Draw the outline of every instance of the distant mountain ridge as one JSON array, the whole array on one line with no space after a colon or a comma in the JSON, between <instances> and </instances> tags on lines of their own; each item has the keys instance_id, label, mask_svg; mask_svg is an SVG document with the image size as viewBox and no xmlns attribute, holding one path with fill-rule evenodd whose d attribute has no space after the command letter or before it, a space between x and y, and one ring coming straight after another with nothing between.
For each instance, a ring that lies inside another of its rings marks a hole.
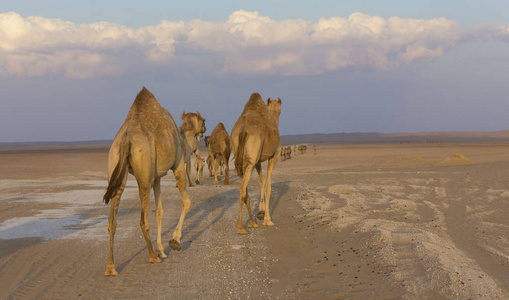
<instances>
[{"instance_id":1,"label":"distant mountain ridge","mask_svg":"<svg viewBox=\"0 0 509 300\"><path fill-rule=\"evenodd\" d=\"M340 133L332 133L328 134L320 133L309 134L281 135L282 144L315 143L386 143L409 142L509 142L509 130L502 130L500 131L446 131L442 132L392 133L364 132ZM111 144L112 140L96 140L92 141L47 141L25 142L0 142L0 146L7 147L16 147L39 146L47 147L60 146L96 146L107 147Z\"/></svg>"},{"instance_id":2,"label":"distant mountain ridge","mask_svg":"<svg viewBox=\"0 0 509 300\"><path fill-rule=\"evenodd\" d=\"M442 132L394 133L363 132L345 133L336 133L326 134L320 133L310 134L288 135L281 136L282 144L307 143L384 143L407 142L486 142L509 141L509 130L502 130L500 131L489 131L467 132L458 131Z\"/></svg>"}]
</instances>

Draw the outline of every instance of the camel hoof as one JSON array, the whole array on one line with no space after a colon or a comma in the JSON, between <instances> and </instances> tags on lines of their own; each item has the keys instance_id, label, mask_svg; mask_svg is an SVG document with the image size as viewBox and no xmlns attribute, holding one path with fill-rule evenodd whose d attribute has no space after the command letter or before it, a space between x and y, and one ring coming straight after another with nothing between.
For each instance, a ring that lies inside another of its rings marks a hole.
<instances>
[{"instance_id":1,"label":"camel hoof","mask_svg":"<svg viewBox=\"0 0 509 300\"><path fill-rule=\"evenodd\" d=\"M243 228L239 228L237 232L239 234L240 234L244 235L250 233Z\"/></svg>"},{"instance_id":2,"label":"camel hoof","mask_svg":"<svg viewBox=\"0 0 509 300\"><path fill-rule=\"evenodd\" d=\"M169 241L169 244L172 249L177 251L181 251L181 244L177 241L174 239L173 239Z\"/></svg>"},{"instance_id":3,"label":"camel hoof","mask_svg":"<svg viewBox=\"0 0 509 300\"><path fill-rule=\"evenodd\" d=\"M250 222L248 226L250 228L258 228L259 226L260 225L256 224L257 223L253 221L252 223Z\"/></svg>"},{"instance_id":4,"label":"camel hoof","mask_svg":"<svg viewBox=\"0 0 509 300\"><path fill-rule=\"evenodd\" d=\"M160 252L160 255L159 256L164 259L165 258L169 257L163 252Z\"/></svg>"},{"instance_id":5,"label":"camel hoof","mask_svg":"<svg viewBox=\"0 0 509 300\"><path fill-rule=\"evenodd\" d=\"M200 181L196 180L195 183L199 185L200 183L201 185Z\"/></svg>"},{"instance_id":6,"label":"camel hoof","mask_svg":"<svg viewBox=\"0 0 509 300\"><path fill-rule=\"evenodd\" d=\"M156 258L150 258L149 261L151 263L161 263L162 261L162 259L158 257L154 257Z\"/></svg>"},{"instance_id":7,"label":"camel hoof","mask_svg":"<svg viewBox=\"0 0 509 300\"><path fill-rule=\"evenodd\" d=\"M118 273L115 269L114 267L110 268L107 268L107 269L104 275L107 276L117 276L118 274Z\"/></svg>"},{"instance_id":8,"label":"camel hoof","mask_svg":"<svg viewBox=\"0 0 509 300\"><path fill-rule=\"evenodd\" d=\"M267 220L265 221L264 221L263 225L266 226L274 226L275 225L271 220Z\"/></svg>"},{"instance_id":9,"label":"camel hoof","mask_svg":"<svg viewBox=\"0 0 509 300\"><path fill-rule=\"evenodd\" d=\"M257 213L257 217L259 220L263 220L265 216L265 211L260 211Z\"/></svg>"},{"instance_id":10,"label":"camel hoof","mask_svg":"<svg viewBox=\"0 0 509 300\"><path fill-rule=\"evenodd\" d=\"M229 181L225 181L224 184L225 185L229 185L231 183Z\"/></svg>"}]
</instances>

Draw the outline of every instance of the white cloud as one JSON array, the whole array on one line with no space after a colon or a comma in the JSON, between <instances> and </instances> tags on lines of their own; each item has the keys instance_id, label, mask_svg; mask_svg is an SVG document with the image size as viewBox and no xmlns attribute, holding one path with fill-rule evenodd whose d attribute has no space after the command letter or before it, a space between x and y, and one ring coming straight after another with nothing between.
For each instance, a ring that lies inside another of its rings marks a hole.
<instances>
[{"instance_id":1,"label":"white cloud","mask_svg":"<svg viewBox=\"0 0 509 300\"><path fill-rule=\"evenodd\" d=\"M42 76L46 74L60 74L72 78L83 78L107 76L117 76L142 69L154 71L170 71L174 68L182 68L224 76L288 75L319 74L347 68L369 68L383 70L393 69L416 61L437 58L459 43L475 39L487 39L508 40L509 32L507 25L484 24L465 29L460 28L455 21L442 18L428 20L393 18L386 19L355 12L347 18L323 18L315 22L303 20L292 20L276 21L253 11L234 11L225 22L208 22L199 20L174 22L164 21L154 26L146 26L135 29L120 25L106 22L87 24L76 24L58 19L48 19L40 17L23 17L13 12L0 14L0 76Z\"/></svg>"}]
</instances>

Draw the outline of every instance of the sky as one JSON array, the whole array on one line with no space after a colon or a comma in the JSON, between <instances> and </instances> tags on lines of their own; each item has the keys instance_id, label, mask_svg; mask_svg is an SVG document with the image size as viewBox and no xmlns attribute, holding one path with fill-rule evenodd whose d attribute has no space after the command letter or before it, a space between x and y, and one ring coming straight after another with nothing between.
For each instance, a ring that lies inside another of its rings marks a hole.
<instances>
[{"instance_id":1,"label":"sky","mask_svg":"<svg viewBox=\"0 0 509 300\"><path fill-rule=\"evenodd\" d=\"M293 134L359 132L492 131L509 129L509 1L494 0L348 1L263 0L259 1L130 1L0 1L0 142L112 140L121 126L136 95L143 86L149 89L180 125L182 112L198 111L206 118L207 134L221 121L229 132L252 92L259 92L263 98L282 98L282 108L279 128L282 135Z\"/></svg>"}]
</instances>

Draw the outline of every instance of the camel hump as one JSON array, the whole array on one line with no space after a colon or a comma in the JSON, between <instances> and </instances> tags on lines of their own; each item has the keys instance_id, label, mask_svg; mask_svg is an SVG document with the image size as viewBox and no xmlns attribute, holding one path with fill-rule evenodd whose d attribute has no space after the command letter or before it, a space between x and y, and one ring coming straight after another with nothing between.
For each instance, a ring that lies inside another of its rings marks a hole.
<instances>
[{"instance_id":1,"label":"camel hump","mask_svg":"<svg viewBox=\"0 0 509 300\"><path fill-rule=\"evenodd\" d=\"M152 98L156 98L155 97L144 85L143 87L139 93L137 95L135 101L138 99L141 100Z\"/></svg>"},{"instance_id":2,"label":"camel hump","mask_svg":"<svg viewBox=\"0 0 509 300\"><path fill-rule=\"evenodd\" d=\"M224 124L221 122L216 126L216 128L221 129L226 131Z\"/></svg>"},{"instance_id":3,"label":"camel hump","mask_svg":"<svg viewBox=\"0 0 509 300\"><path fill-rule=\"evenodd\" d=\"M252 93L251 97L250 95L250 100L257 100L259 99L263 101L263 100L260 94L256 92L254 93Z\"/></svg>"}]
</instances>

